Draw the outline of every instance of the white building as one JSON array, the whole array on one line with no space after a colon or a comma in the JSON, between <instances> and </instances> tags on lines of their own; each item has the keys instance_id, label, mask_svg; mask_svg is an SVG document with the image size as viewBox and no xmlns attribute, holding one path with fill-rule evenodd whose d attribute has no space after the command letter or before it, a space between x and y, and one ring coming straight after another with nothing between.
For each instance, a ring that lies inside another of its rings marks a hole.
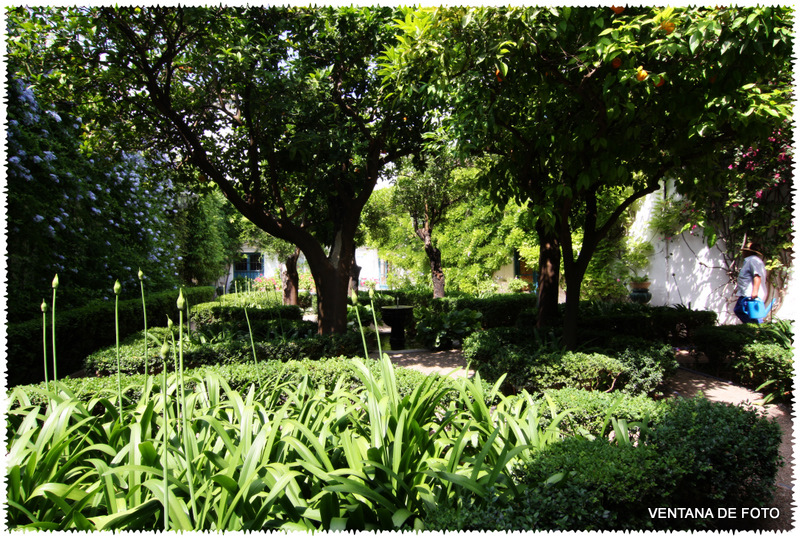
<instances>
[{"instance_id":1,"label":"white building","mask_svg":"<svg viewBox=\"0 0 800 538\"><path fill-rule=\"evenodd\" d=\"M258 249L245 244L241 249L242 256L240 260L229 267L228 273L217 281L216 286L227 290L235 278L242 277L253 279L260 277L277 277L284 267L283 263L274 256L269 256L261 253ZM356 251L356 263L361 267L360 278L361 283L375 282L377 289L387 289L388 262L379 258L377 250L359 247ZM298 263L298 271L307 270L307 265L304 257L301 253Z\"/></svg>"}]
</instances>

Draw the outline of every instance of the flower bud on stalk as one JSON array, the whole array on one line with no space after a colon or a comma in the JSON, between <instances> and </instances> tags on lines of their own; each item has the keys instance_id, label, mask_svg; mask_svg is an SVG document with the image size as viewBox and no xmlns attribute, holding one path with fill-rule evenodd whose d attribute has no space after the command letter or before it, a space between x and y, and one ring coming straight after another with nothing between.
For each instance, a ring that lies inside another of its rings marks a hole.
<instances>
[{"instance_id":1,"label":"flower bud on stalk","mask_svg":"<svg viewBox=\"0 0 800 538\"><path fill-rule=\"evenodd\" d=\"M140 281L142 281L144 277L144 274L140 268L139 267L138 273L138 277Z\"/></svg>"},{"instance_id":2,"label":"flower bud on stalk","mask_svg":"<svg viewBox=\"0 0 800 538\"><path fill-rule=\"evenodd\" d=\"M113 288L115 295L119 295L121 290L121 285L119 281L117 280Z\"/></svg>"},{"instance_id":3,"label":"flower bud on stalk","mask_svg":"<svg viewBox=\"0 0 800 538\"><path fill-rule=\"evenodd\" d=\"M56 293L59 283L58 275L57 273L52 281L53 296L52 301L52 321L51 325L53 365L53 377L54 383L58 378L57 374L56 343L56 327L55 320L56 314L55 310L56 304Z\"/></svg>"},{"instance_id":4,"label":"flower bud on stalk","mask_svg":"<svg viewBox=\"0 0 800 538\"><path fill-rule=\"evenodd\" d=\"M182 312L185 306L185 299L182 292L182 288L181 288L178 299L177 300L177 308Z\"/></svg>"},{"instance_id":5,"label":"flower bud on stalk","mask_svg":"<svg viewBox=\"0 0 800 538\"><path fill-rule=\"evenodd\" d=\"M48 307L46 303L43 298L43 302L41 304L41 310L44 314L45 313L48 311Z\"/></svg>"},{"instance_id":6,"label":"flower bud on stalk","mask_svg":"<svg viewBox=\"0 0 800 538\"><path fill-rule=\"evenodd\" d=\"M351 293L351 301L353 305L357 305L358 303L358 297L356 292L354 291L356 290L352 290Z\"/></svg>"}]
</instances>

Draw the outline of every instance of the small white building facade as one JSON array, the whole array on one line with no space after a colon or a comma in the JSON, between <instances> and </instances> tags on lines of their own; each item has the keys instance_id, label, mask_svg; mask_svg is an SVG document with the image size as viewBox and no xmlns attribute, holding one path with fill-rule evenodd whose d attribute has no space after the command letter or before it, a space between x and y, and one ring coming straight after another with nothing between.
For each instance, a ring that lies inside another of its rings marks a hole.
<instances>
[{"instance_id":1,"label":"small white building facade","mask_svg":"<svg viewBox=\"0 0 800 538\"><path fill-rule=\"evenodd\" d=\"M260 277L267 278L277 277L284 268L283 264L275 255L269 256L264 254L254 247L243 245L240 250L242 257L228 268L228 273L218 280L215 286L230 292L230 287L235 278L246 278L253 280ZM377 289L388 289L387 278L389 267L388 262L379 258L377 249L361 248L356 249L356 263L361 267L360 278L360 286L365 287L373 283ZM305 258L301 253L298 263L298 270L302 272L307 269Z\"/></svg>"}]
</instances>

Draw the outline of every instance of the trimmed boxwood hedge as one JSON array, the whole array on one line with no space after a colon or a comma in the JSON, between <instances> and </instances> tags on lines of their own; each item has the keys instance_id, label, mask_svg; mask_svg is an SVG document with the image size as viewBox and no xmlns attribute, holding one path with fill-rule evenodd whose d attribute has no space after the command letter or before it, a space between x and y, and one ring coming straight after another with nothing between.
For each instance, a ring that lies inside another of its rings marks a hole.
<instances>
[{"instance_id":1,"label":"trimmed boxwood hedge","mask_svg":"<svg viewBox=\"0 0 800 538\"><path fill-rule=\"evenodd\" d=\"M487 328L503 326L514 326L521 312L527 309L535 308L537 303L536 295L527 293L515 294L498 294L482 298L455 293L442 298L433 299L429 291L422 293L417 290L391 290L376 292L372 299L376 307L400 304L412 305L418 308L428 308L438 313L446 313L467 309L477 311L482 314L481 323L483 328ZM367 292L359 292L359 303L366 305L371 302Z\"/></svg>"},{"instance_id":2,"label":"trimmed boxwood hedge","mask_svg":"<svg viewBox=\"0 0 800 538\"><path fill-rule=\"evenodd\" d=\"M444 313L467 309L482 313L481 322L482 328L505 327L515 326L520 313L537 305L537 296L529 293L514 293L512 294L499 294L481 298L471 296L463 297L445 297L432 301L431 307L434 311Z\"/></svg>"},{"instance_id":3,"label":"trimmed boxwood hedge","mask_svg":"<svg viewBox=\"0 0 800 538\"><path fill-rule=\"evenodd\" d=\"M306 321L284 322L286 332L290 331L292 326L305 327L305 336L291 339L280 337L277 320L253 322L254 331L268 331L275 336L271 339L254 341L258 361L271 361L284 362L303 359L318 360L324 357L347 355L352 356L363 355L363 345L359 333L349 332L341 335L325 336L309 333L308 326L314 324ZM254 361L252 348L246 328L233 339L228 332L227 338L214 340L212 331L207 332L208 340L202 331L195 331L190 339L186 333L184 343L184 368L193 368L207 365L248 363ZM120 342L120 371L126 375L144 373L143 344L143 335L140 331ZM83 366L88 375L102 376L115 374L117 369L116 344L89 354L84 361ZM156 373L162 369L162 360L159 353L162 342L170 335L167 328L149 330L148 370ZM177 342L177 329L173 330Z\"/></svg>"},{"instance_id":4,"label":"trimmed boxwood hedge","mask_svg":"<svg viewBox=\"0 0 800 538\"><path fill-rule=\"evenodd\" d=\"M634 303L599 303L581 303L578 325L579 330L578 335L580 343L595 346L606 346L609 338L625 335L650 340L675 344L685 343L691 340L695 332L701 328L715 325L717 318L716 313L709 311L696 311L681 307L657 306L642 305Z\"/></svg>"},{"instance_id":5,"label":"trimmed boxwood hedge","mask_svg":"<svg viewBox=\"0 0 800 538\"><path fill-rule=\"evenodd\" d=\"M56 302L56 345L58 374L62 377L80 370L84 358L94 351L115 342L115 305L113 301L95 302L87 306L66 311L59 310ZM32 383L44 380L42 341L42 320L41 318L21 323L7 325L7 381L9 386ZM173 290L146 295L148 326L166 326L168 315L176 322L178 314L176 303L180 291ZM119 329L121 339L143 329L143 322L141 298L119 301ZM190 304L210 301L216 292L213 287L195 287L182 290ZM48 360L52 365L52 343L48 340ZM51 318L48 313L47 319L49 339Z\"/></svg>"},{"instance_id":6,"label":"trimmed boxwood hedge","mask_svg":"<svg viewBox=\"0 0 800 538\"><path fill-rule=\"evenodd\" d=\"M491 502L476 503L472 494L463 495L458 509L446 505L431 512L425 522L429 530L652 530L753 529L765 520L717 519L718 508L765 507L773 497L777 471L782 462L778 449L781 437L780 426L751 409L728 404L716 403L698 397L690 399L677 398L658 402L659 410L648 431L641 432L638 441L634 444L610 442L601 436L592 440L575 436L550 445L515 469L516 495L501 497L490 490ZM674 508L711 510L714 518L655 518L650 511L659 508Z\"/></svg>"},{"instance_id":7,"label":"trimmed boxwood hedge","mask_svg":"<svg viewBox=\"0 0 800 538\"><path fill-rule=\"evenodd\" d=\"M546 334L536 331L505 327L500 327L474 333L466 338L463 345L464 356L488 379L494 381L505 375L505 391L515 392L523 389L533 393L549 388L571 387L598 390L620 390L633 394L645 394L654 393L662 382L677 369L677 362L670 346L665 344L653 344L638 340L627 340L626 345L606 350L587 350L583 352L569 352L558 349L557 343Z\"/></svg>"},{"instance_id":8,"label":"trimmed boxwood hedge","mask_svg":"<svg viewBox=\"0 0 800 538\"><path fill-rule=\"evenodd\" d=\"M333 356L316 360L290 360L285 362L271 361L261 361L257 368L252 362L206 365L197 368L184 370L184 378L187 389L191 390L196 383L195 379L202 377L207 372L216 372L227 381L233 389L245 391L260 378L265 382L276 384L286 381L298 382L307 374L310 383L332 389L342 375L346 375L345 382L351 389L362 385L349 356ZM116 395L117 383L115 374L110 376L60 379L59 383L73 394L80 401L89 402L92 398L103 395L112 397ZM410 395L417 386L426 378L426 374L402 367L394 367L398 390L401 396ZM123 376L123 391L128 399L135 400L139 398L145 381L144 375L136 373ZM47 404L44 382L33 385L18 386L15 390L23 390L33 405ZM378 360L369 359L364 362L376 376L380 377L380 365ZM457 396L453 394L446 399L446 404Z\"/></svg>"},{"instance_id":9,"label":"trimmed boxwood hedge","mask_svg":"<svg viewBox=\"0 0 800 538\"><path fill-rule=\"evenodd\" d=\"M234 304L226 304L215 302L207 302L196 304L191 307L191 321L200 324L206 324L218 322L241 321L245 323L246 319L243 306ZM302 310L296 305L263 305L256 303L247 307L247 316L251 322L257 320L302 320Z\"/></svg>"},{"instance_id":10,"label":"trimmed boxwood hedge","mask_svg":"<svg viewBox=\"0 0 800 538\"><path fill-rule=\"evenodd\" d=\"M543 420L548 421L553 418L547 403L547 397L554 402L556 410L572 409L571 414L560 423L561 430L570 435L588 435L596 437L607 435L610 430L609 417L625 420L629 423L644 421L650 423L658 421L666 409L661 400L656 400L644 395L630 395L618 392L611 393L579 389L572 387L557 389L547 389L537 399L542 402Z\"/></svg>"}]
</instances>

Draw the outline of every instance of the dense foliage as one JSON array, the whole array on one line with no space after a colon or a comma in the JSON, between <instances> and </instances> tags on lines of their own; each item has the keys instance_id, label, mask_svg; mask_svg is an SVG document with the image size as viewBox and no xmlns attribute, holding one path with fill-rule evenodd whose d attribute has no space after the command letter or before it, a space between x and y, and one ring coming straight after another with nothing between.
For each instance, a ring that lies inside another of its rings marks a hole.
<instances>
[{"instance_id":1,"label":"dense foliage","mask_svg":"<svg viewBox=\"0 0 800 538\"><path fill-rule=\"evenodd\" d=\"M389 98L377 70L377 57L394 41L396 10L390 7L235 8L215 7L108 7L48 8L17 8L10 11L12 54L27 68L40 62L50 67L37 81L37 87L93 117L93 142L111 139L128 149L148 147L167 155L167 167L184 170L194 192L207 181L217 185L232 205L258 228L301 249L316 280L321 333L341 332L345 329L347 294L360 214L385 166L416 150L427 116L417 100Z\"/></svg>"},{"instance_id":2,"label":"dense foliage","mask_svg":"<svg viewBox=\"0 0 800 538\"><path fill-rule=\"evenodd\" d=\"M59 298L63 307L81 306L90 299L109 298L114 281L119 279L129 298L138 293L137 271L141 269L146 275L148 287L157 290L173 287L178 282L177 259L171 246L177 242L171 222L177 211L173 184L169 181L156 181L157 167L139 154L121 152L114 155L88 153L81 148L83 121L63 109L40 103L29 82L12 76L8 79L7 186L9 201L7 212L7 247L8 319L12 322L22 321L39 316L42 297L50 294L50 282L57 273L62 286Z\"/></svg>"},{"instance_id":3,"label":"dense foliage","mask_svg":"<svg viewBox=\"0 0 800 538\"><path fill-rule=\"evenodd\" d=\"M535 331L505 327L500 327L471 334L464 342L464 357L489 380L505 379L505 389L513 393L524 389L533 393L547 389L568 387L599 391L621 390L634 395L655 393L663 382L678 369L671 346L647 343L626 347L618 351L608 350L601 352L575 352L561 350L557 341Z\"/></svg>"},{"instance_id":4,"label":"dense foliage","mask_svg":"<svg viewBox=\"0 0 800 538\"><path fill-rule=\"evenodd\" d=\"M484 153L496 157L492 173L486 176L492 193L500 200L529 201L542 249L540 259L553 267L540 278L540 309L552 318L556 307L559 263L563 259L568 308L563 320L566 345L577 346L577 325L581 283L595 252L619 219L637 200L657 190L664 179L674 178L684 192L708 193L711 185L724 185L731 172L719 160L730 148L761 147L791 113L791 10L783 8L671 8L636 6L615 10L602 7L474 7L456 7L431 10L407 9L399 25L404 35L384 56L384 75L398 94L420 96L443 116L431 138L437 143L452 144L466 154ZM625 193L614 207L603 207L603 198L614 192ZM752 63L753 70L741 70L743 62ZM574 242L574 232L580 230L580 243Z\"/></svg>"}]
</instances>

